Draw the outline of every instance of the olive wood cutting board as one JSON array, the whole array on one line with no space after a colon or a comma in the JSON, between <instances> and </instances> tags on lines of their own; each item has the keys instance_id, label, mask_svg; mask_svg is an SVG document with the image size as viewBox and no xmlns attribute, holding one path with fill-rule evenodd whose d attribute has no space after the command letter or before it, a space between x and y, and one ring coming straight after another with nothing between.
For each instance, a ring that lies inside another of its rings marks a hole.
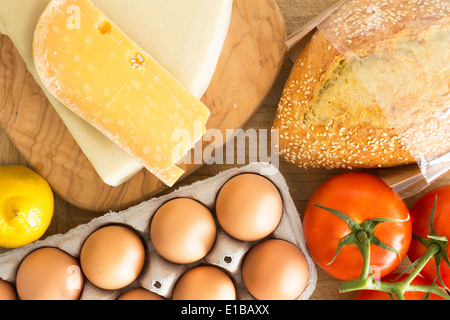
<instances>
[{"instance_id":1,"label":"olive wood cutting board","mask_svg":"<svg viewBox=\"0 0 450 320\"><path fill-rule=\"evenodd\" d=\"M144 169L127 182L117 187L111 187L102 181L69 132L65 125L27 69L21 57L8 37L0 35L0 125L17 148L30 165L49 182L54 192L73 205L87 210L103 212L121 210L145 200L168 188L154 176ZM229 32L212 81L202 100L212 113L207 125L207 129L218 129L225 135L226 129L240 129L258 109L271 89L282 67L286 52L286 26L284 18L275 0L235 0ZM180 166L187 171L184 178L199 168L202 164L184 164ZM208 142L203 142L203 149L206 148ZM214 147L223 147L215 142Z\"/></svg>"}]
</instances>

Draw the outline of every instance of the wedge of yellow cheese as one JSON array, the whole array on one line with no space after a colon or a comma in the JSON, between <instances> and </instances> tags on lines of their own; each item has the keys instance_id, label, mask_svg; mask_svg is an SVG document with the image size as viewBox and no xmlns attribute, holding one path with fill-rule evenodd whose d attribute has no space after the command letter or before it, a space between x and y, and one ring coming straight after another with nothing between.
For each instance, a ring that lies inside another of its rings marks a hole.
<instances>
[{"instance_id":1,"label":"wedge of yellow cheese","mask_svg":"<svg viewBox=\"0 0 450 320\"><path fill-rule=\"evenodd\" d=\"M156 61L129 38L89 0L52 0L41 16L35 30L33 42L33 56L37 72L46 89L67 107L96 128L133 157L166 184L172 186L184 172L175 165L201 138L205 131L210 112L206 106L183 86Z\"/></svg>"}]
</instances>

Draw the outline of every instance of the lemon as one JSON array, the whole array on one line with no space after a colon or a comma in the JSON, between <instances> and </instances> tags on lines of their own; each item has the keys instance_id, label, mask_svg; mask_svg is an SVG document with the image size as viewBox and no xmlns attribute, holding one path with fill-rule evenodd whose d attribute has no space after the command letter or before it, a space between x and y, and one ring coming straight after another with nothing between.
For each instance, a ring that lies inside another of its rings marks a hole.
<instances>
[{"instance_id":1,"label":"lemon","mask_svg":"<svg viewBox=\"0 0 450 320\"><path fill-rule=\"evenodd\" d=\"M26 167L18 165L7 165L5 166L0 166L0 247L7 248L15 248L24 246L37 240L43 236L50 224L53 216L54 206L54 197L50 186L44 178L32 170Z\"/></svg>"}]
</instances>

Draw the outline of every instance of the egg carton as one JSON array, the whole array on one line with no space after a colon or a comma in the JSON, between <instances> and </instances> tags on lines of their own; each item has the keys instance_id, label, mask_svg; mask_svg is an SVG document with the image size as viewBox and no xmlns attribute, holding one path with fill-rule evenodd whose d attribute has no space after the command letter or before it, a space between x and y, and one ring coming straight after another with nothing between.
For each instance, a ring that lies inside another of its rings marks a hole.
<instances>
[{"instance_id":1,"label":"egg carton","mask_svg":"<svg viewBox=\"0 0 450 320\"><path fill-rule=\"evenodd\" d=\"M314 291L317 283L317 272L305 242L300 216L290 195L288 187L284 178L277 168L267 163L252 163L245 166L225 171L211 178L182 187L167 195L151 199L128 209L118 212L110 212L83 225L77 227L64 234L54 235L21 248L12 250L0 256L0 278L10 282L15 285L15 276L20 262L32 251L42 247L58 247L78 259L84 240L93 232L101 227L111 224L123 224L129 226L142 236L147 246L147 253L145 265L139 277L132 283L126 287L118 290L105 290L97 287L86 279L80 300L115 300L122 294L137 287L142 287L170 300L175 283L182 274L198 265L210 265L218 267L227 272L235 283L238 300L254 300L243 282L240 268L245 255L258 241L251 242L239 241L226 234L220 227L215 216L215 202L216 196L221 187L231 178L241 173L255 173L264 176L273 182L280 191L283 201L283 213L279 224L272 234L265 238L275 238L288 241L296 246L303 254L307 261L309 273L306 288L297 300L308 300ZM216 219L217 229L217 237L214 245L210 252L202 259L194 263L186 264L177 264L167 261L157 253L150 240L150 224L153 215L161 205L170 200L178 197L185 197L198 200L210 209Z\"/></svg>"}]
</instances>

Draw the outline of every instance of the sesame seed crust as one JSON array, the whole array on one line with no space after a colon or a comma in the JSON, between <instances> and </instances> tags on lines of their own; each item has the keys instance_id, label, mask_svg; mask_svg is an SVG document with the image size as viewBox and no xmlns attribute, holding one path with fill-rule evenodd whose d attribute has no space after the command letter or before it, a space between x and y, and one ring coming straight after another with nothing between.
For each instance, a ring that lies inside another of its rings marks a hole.
<instances>
[{"instance_id":1,"label":"sesame seed crust","mask_svg":"<svg viewBox=\"0 0 450 320\"><path fill-rule=\"evenodd\" d=\"M356 54L359 57L366 57L386 49L395 48L397 39L407 36L412 39L425 38L429 30L442 30L447 36L450 22L449 8L450 1L442 0L402 0L388 1L353 0L340 11L320 27L311 38L298 58L287 81L278 106L278 110L273 127L279 131L280 155L288 162L304 168L345 168L349 169L387 167L415 163L422 159L435 158L450 152L449 92L434 91L423 105L414 108L407 104L400 106L391 114L375 101L367 107L364 119L351 120L351 115L338 113L312 120L306 116L313 108L324 88L332 77L333 70ZM449 72L442 77L435 80L445 87L450 82ZM368 17L374 16L372 11L376 11L378 20L371 26L367 25ZM363 90L364 83L358 83L355 88ZM421 81L412 77L410 81ZM445 49L449 52L448 42ZM421 24L412 22L421 20Z\"/></svg>"},{"instance_id":2,"label":"sesame seed crust","mask_svg":"<svg viewBox=\"0 0 450 320\"><path fill-rule=\"evenodd\" d=\"M412 38L416 37L428 28L439 28L449 24L450 1L446 0L350 0L343 5L333 16L317 27L336 48L340 52L351 52L359 56L371 54L381 49L380 47L389 46L402 35L407 35Z\"/></svg>"}]
</instances>

